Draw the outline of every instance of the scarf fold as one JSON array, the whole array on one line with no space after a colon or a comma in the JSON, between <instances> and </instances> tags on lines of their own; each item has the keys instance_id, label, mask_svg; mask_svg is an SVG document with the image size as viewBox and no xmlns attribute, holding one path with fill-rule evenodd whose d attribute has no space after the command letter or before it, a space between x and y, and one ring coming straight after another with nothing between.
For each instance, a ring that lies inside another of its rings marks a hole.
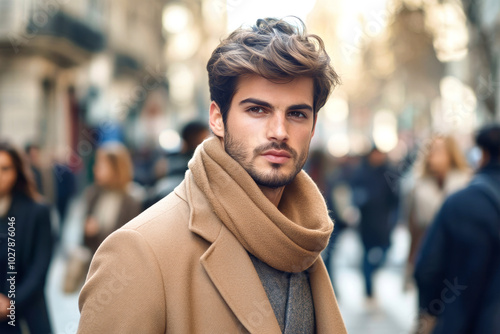
<instances>
[{"instance_id":1,"label":"scarf fold","mask_svg":"<svg viewBox=\"0 0 500 334\"><path fill-rule=\"evenodd\" d=\"M206 196L215 213L248 252L275 269L287 272L298 272L308 269L314 262L326 246L333 228L333 224L329 217L324 200L317 187L305 172L301 171L291 183L285 187L278 209L265 196L255 182L242 166L225 152L218 138L214 136L199 145L189 165L194 181Z\"/></svg>"}]
</instances>

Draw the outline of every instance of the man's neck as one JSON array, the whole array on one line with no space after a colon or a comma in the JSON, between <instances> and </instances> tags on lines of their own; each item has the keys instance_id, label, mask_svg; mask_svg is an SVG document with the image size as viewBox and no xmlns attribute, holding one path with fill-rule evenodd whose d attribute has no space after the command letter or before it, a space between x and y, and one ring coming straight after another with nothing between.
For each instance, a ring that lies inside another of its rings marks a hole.
<instances>
[{"instance_id":1,"label":"man's neck","mask_svg":"<svg viewBox=\"0 0 500 334\"><path fill-rule=\"evenodd\" d=\"M279 188L272 188L261 186L259 186L259 187L263 193L276 207L278 206L282 196L285 187L284 186Z\"/></svg>"}]
</instances>

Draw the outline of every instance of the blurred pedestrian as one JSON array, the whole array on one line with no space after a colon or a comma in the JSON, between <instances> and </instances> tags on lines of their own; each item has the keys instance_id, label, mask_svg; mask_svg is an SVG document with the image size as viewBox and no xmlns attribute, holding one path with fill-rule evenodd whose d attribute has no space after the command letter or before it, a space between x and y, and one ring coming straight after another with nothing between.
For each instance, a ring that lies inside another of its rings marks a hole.
<instances>
[{"instance_id":1,"label":"blurred pedestrian","mask_svg":"<svg viewBox=\"0 0 500 334\"><path fill-rule=\"evenodd\" d=\"M64 293L72 293L78 290L83 284L92 257L102 243L109 235L139 214L142 210L142 200L135 196L135 186L132 181L133 170L130 155L126 147L120 143L111 141L103 144L97 150L95 163L93 167L95 183L87 188L85 192L85 211L83 240L82 245L78 245L70 251L63 286Z\"/></svg>"},{"instance_id":2,"label":"blurred pedestrian","mask_svg":"<svg viewBox=\"0 0 500 334\"><path fill-rule=\"evenodd\" d=\"M358 209L353 206L352 199L352 181L353 173L356 169L357 163L357 157L345 156L337 160L337 164L327 178L326 192L325 195L326 203L329 210L330 216L334 222L335 228L330 238L328 245L323 253L323 259L328 272L329 272L334 290L335 288L335 283L332 263L333 261L337 241L342 232L350 226L354 225L358 222L359 216ZM337 297L339 299L339 291L335 289Z\"/></svg>"},{"instance_id":3,"label":"blurred pedestrian","mask_svg":"<svg viewBox=\"0 0 500 334\"><path fill-rule=\"evenodd\" d=\"M415 180L413 188L409 194L409 198L407 202L409 206L409 215L408 219L411 242L406 273L406 289L411 285L410 279L413 275L413 268L417 251L423 237L428 227L434 219L435 215L446 198L451 194L464 187L470 179L470 172L464 155L460 150L455 140L452 136L437 135L431 139L422 154L416 162L415 167Z\"/></svg>"},{"instance_id":4,"label":"blurred pedestrian","mask_svg":"<svg viewBox=\"0 0 500 334\"><path fill-rule=\"evenodd\" d=\"M347 333L320 253L325 248L333 228L324 200L316 185L302 169L306 161L319 110L325 104L329 94L339 80L331 65L322 41L318 36L307 34L305 27L282 20L260 18L253 27L238 29L222 42L213 53L207 66L212 101L209 110L209 125L215 136L205 141L196 149L183 182L173 192L105 240L94 257L86 283L80 295L81 318L78 333L134 332L150 333Z\"/></svg>"},{"instance_id":5,"label":"blurred pedestrian","mask_svg":"<svg viewBox=\"0 0 500 334\"><path fill-rule=\"evenodd\" d=\"M374 146L371 151L363 160L354 175L352 181L353 203L359 210L360 216L359 227L359 231L364 249L362 263L362 270L365 282L365 294L369 303L373 302L374 293L373 288L373 275L385 261L387 252L390 246L391 236L396 220L396 212L398 201L398 189L393 187L393 184L388 182L387 176L395 174L388 162L387 155Z\"/></svg>"},{"instance_id":6,"label":"blurred pedestrian","mask_svg":"<svg viewBox=\"0 0 500 334\"><path fill-rule=\"evenodd\" d=\"M182 145L181 151L177 154L173 154L168 157L168 164L169 168L168 172L168 176L180 178L181 183L188 168L188 163L193 156L196 148L206 139L210 136L210 132L206 122L198 121L191 121L184 126L181 131Z\"/></svg>"},{"instance_id":7,"label":"blurred pedestrian","mask_svg":"<svg viewBox=\"0 0 500 334\"><path fill-rule=\"evenodd\" d=\"M66 162L54 159L48 163L44 164L41 157L42 153L39 145L32 143L25 144L25 151L36 182L38 192L43 196L45 200L56 208L59 220L59 232L56 236L60 239L65 222L69 204L76 192L76 177Z\"/></svg>"},{"instance_id":8,"label":"blurred pedestrian","mask_svg":"<svg viewBox=\"0 0 500 334\"><path fill-rule=\"evenodd\" d=\"M44 195L44 181L42 175L42 164L40 154L41 156L40 148L39 146L30 142L25 145L25 151L28 163L32 172L37 190L38 193Z\"/></svg>"},{"instance_id":9,"label":"blurred pedestrian","mask_svg":"<svg viewBox=\"0 0 500 334\"><path fill-rule=\"evenodd\" d=\"M54 176L55 190L56 195L55 202L55 206L59 215L60 224L59 239L62 235L71 201L77 192L77 181L76 176L66 161L58 161L54 159L52 163L52 171Z\"/></svg>"},{"instance_id":10,"label":"blurred pedestrian","mask_svg":"<svg viewBox=\"0 0 500 334\"><path fill-rule=\"evenodd\" d=\"M136 216L141 212L141 202L131 194L131 190L133 171L130 155L126 147L118 142L106 142L96 151L96 161L93 168L95 181L95 184L90 186L86 191L85 201L86 207L86 215L84 227L84 245L90 249L92 254L94 253L105 238L114 231Z\"/></svg>"},{"instance_id":11,"label":"blurred pedestrian","mask_svg":"<svg viewBox=\"0 0 500 334\"><path fill-rule=\"evenodd\" d=\"M152 205L170 193L183 181L185 174L188 169L188 162L192 157L197 146L202 143L204 139L208 138L210 135L209 129L207 124L200 121L191 121L184 126L181 132L182 142L182 147L180 152L169 155L165 162L167 171L165 176L159 179L156 183L152 194L145 205L146 208ZM164 163L161 159L158 163Z\"/></svg>"},{"instance_id":12,"label":"blurred pedestrian","mask_svg":"<svg viewBox=\"0 0 500 334\"><path fill-rule=\"evenodd\" d=\"M416 261L415 276L419 291L419 308L425 314L437 317L433 333L476 334L500 333L500 125L488 125L481 129L476 137L476 142L482 152L481 166L470 184L465 188L451 195L440 209L425 238ZM426 321L421 327L430 323Z\"/></svg>"},{"instance_id":13,"label":"blurred pedestrian","mask_svg":"<svg viewBox=\"0 0 500 334\"><path fill-rule=\"evenodd\" d=\"M8 142L0 141L0 148L0 317L0 333L22 333L21 324L25 322L31 334L41 334L52 333L50 321L44 291L47 273L52 256L53 244L53 237L51 228L50 207L41 202L42 197L37 193L34 179L24 156ZM15 326L9 324L12 320Z\"/></svg>"},{"instance_id":14,"label":"blurred pedestrian","mask_svg":"<svg viewBox=\"0 0 500 334\"><path fill-rule=\"evenodd\" d=\"M328 177L333 167L330 160L325 152L321 149L315 149L310 152L306 163L304 169L318 187L321 193L326 194L327 189Z\"/></svg>"}]
</instances>

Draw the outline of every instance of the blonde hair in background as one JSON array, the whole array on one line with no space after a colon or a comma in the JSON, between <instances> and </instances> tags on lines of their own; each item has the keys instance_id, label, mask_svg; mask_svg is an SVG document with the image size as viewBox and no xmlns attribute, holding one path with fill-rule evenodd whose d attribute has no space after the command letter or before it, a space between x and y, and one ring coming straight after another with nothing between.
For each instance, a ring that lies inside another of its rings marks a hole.
<instances>
[{"instance_id":1,"label":"blonde hair in background","mask_svg":"<svg viewBox=\"0 0 500 334\"><path fill-rule=\"evenodd\" d=\"M107 142L102 145L97 151L97 153L102 155L109 163L113 171L113 180L110 182L113 188L121 190L125 190L133 178L133 167L130 154L127 148L122 144L118 142Z\"/></svg>"},{"instance_id":2,"label":"blonde hair in background","mask_svg":"<svg viewBox=\"0 0 500 334\"><path fill-rule=\"evenodd\" d=\"M443 141L445 145L446 151L450 159L450 166L451 170L469 171L470 169L464 154L462 152L457 142L453 136L446 134L434 134L427 140L424 146L423 154L418 157L415 165L415 169L418 175L423 177L432 175L430 170L428 161L429 157L432 147L436 141L441 140Z\"/></svg>"}]
</instances>

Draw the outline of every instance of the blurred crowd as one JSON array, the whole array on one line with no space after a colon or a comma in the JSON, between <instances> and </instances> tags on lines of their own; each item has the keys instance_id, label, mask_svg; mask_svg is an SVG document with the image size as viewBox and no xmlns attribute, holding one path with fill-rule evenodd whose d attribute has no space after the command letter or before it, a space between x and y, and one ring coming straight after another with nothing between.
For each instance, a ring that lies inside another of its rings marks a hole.
<instances>
[{"instance_id":1,"label":"blurred crowd","mask_svg":"<svg viewBox=\"0 0 500 334\"><path fill-rule=\"evenodd\" d=\"M324 253L324 259L332 277L331 261L337 239L348 227L357 230L364 249L360 267L364 280L367 305L374 304L377 294L373 287L373 275L384 263L388 250L391 246L391 235L397 224L405 226L411 237L406 266L403 290L417 289L419 314L414 329L414 333L500 333L500 255L500 125L488 125L478 131L475 139L476 147L469 152L462 152L453 136L440 134L432 136L423 142L401 161L392 161L374 145L365 157L346 157L336 162L335 167L327 163L318 164L325 169L319 173L317 164L309 166L309 171L323 189L335 226L330 242ZM337 297L344 298L342 291L337 289ZM479 149L480 155L474 154Z\"/></svg>"},{"instance_id":2,"label":"blurred crowd","mask_svg":"<svg viewBox=\"0 0 500 334\"><path fill-rule=\"evenodd\" d=\"M453 136L437 134L421 142L400 161L395 161L374 144L366 155L335 158L322 151L312 151L305 168L323 193L336 226L323 256L332 278L335 247L339 237L347 229L357 230L364 252L359 267L364 279L364 289L367 305L382 297L374 289L373 276L383 264L391 245L391 235L397 225L405 226L412 237L408 255L403 290L418 289L420 316L415 333L495 333L500 332L500 193L500 125L489 125L477 130L475 149L481 156L462 151ZM27 143L23 151L4 140L0 141L0 261L3 268L13 259L7 257L8 248L15 246L16 298L17 319L22 319L32 334L52 332L44 289L48 269L55 250L64 251L67 262L62 290L67 293L77 292L83 284L92 256L105 238L147 208L169 194L183 179L194 150L210 134L206 122L194 121L185 125L181 132L182 144L176 152L159 149L130 151L124 141L104 140L97 145L91 164L89 182L82 185L79 174L69 164L55 161L47 165L40 161L41 150L36 143ZM60 243L73 203L83 206L80 241L67 249L61 249ZM20 327L8 326L11 285L2 283L0 287L0 333L21 333ZM8 273L0 272L2 282L8 282ZM336 289L337 298L347 298L340 289Z\"/></svg>"}]
</instances>

